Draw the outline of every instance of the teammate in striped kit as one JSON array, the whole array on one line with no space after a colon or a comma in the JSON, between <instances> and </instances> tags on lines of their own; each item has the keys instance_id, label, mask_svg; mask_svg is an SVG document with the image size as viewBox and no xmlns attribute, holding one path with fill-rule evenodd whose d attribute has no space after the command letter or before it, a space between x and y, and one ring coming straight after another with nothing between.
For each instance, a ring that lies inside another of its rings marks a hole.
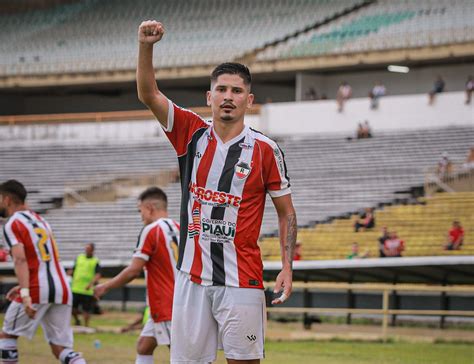
<instances>
[{"instance_id":1,"label":"teammate in striped kit","mask_svg":"<svg viewBox=\"0 0 474 364\"><path fill-rule=\"evenodd\" d=\"M14 263L14 268L19 284L8 293L7 298L12 301L6 312L2 330L0 334L0 363L18 363L17 338L22 336L32 339L40 323L53 353L63 364L82 364L86 363L81 354L73 351L73 335L70 322L71 314L72 295L66 278L66 274L60 262L56 244L50 225L38 214L28 209L25 203L27 192L24 186L16 180L9 180L0 185L0 214L4 215L9 218L3 229L4 239L9 247Z\"/></svg>"},{"instance_id":2,"label":"teammate in striped kit","mask_svg":"<svg viewBox=\"0 0 474 364\"><path fill-rule=\"evenodd\" d=\"M293 252L296 241L296 215L292 204L290 186L283 153L274 141L244 124L245 111L252 106L254 95L250 93L251 79L249 70L241 64L227 63L218 66L211 75L211 90L207 92L207 102L212 110L212 122L208 123L192 112L176 106L156 86L152 61L154 43L160 41L164 33L163 25L155 21L146 21L139 26L139 56L137 73L138 98L148 106L162 125L178 156L182 184L181 233L173 309L171 363L206 363L215 360L217 348L222 344L228 363L258 363L264 354L265 303L263 289L263 266L258 241L265 203L266 192L270 194L278 214L283 268L277 278L275 291L284 293L272 303L281 303L291 294Z\"/></svg>"},{"instance_id":3,"label":"teammate in striped kit","mask_svg":"<svg viewBox=\"0 0 474 364\"><path fill-rule=\"evenodd\" d=\"M157 345L170 345L170 336L174 286L175 280L179 238L179 225L173 220L168 218L167 205L167 196L162 190L156 187L150 187L139 195L138 208L145 226L141 231L133 257L129 266L108 282L96 286L94 293L98 299L111 289L121 287L128 283L145 271L147 291L147 301L150 308L150 318L146 323L140 335L137 345L137 351L136 364L153 364L153 353Z\"/></svg>"}]
</instances>

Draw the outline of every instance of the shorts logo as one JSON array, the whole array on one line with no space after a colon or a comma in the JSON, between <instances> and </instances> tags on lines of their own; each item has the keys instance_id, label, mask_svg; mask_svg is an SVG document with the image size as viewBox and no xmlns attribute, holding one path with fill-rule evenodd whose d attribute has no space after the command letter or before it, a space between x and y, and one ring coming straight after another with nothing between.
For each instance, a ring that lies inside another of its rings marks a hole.
<instances>
[{"instance_id":1,"label":"shorts logo","mask_svg":"<svg viewBox=\"0 0 474 364\"><path fill-rule=\"evenodd\" d=\"M247 163L243 162L239 162L235 167L235 172L236 176L240 179L244 179L247 178L251 171L251 168Z\"/></svg>"},{"instance_id":2,"label":"shorts logo","mask_svg":"<svg viewBox=\"0 0 474 364\"><path fill-rule=\"evenodd\" d=\"M256 336L252 334L253 335L248 335L246 336L247 338L250 342L255 342L257 338Z\"/></svg>"},{"instance_id":3,"label":"shorts logo","mask_svg":"<svg viewBox=\"0 0 474 364\"><path fill-rule=\"evenodd\" d=\"M188 235L191 239L192 238L199 235L200 233L201 228L200 217L200 211L199 206L197 206L193 209L192 214L192 223L188 224Z\"/></svg>"}]
</instances>

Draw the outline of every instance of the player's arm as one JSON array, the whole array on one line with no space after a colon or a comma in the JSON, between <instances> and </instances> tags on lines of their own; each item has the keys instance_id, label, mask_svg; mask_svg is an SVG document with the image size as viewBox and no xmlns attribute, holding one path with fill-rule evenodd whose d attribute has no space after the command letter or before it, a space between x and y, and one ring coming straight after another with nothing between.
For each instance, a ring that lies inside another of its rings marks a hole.
<instances>
[{"instance_id":1,"label":"player's arm","mask_svg":"<svg viewBox=\"0 0 474 364\"><path fill-rule=\"evenodd\" d=\"M128 267L121 271L119 274L108 281L95 287L94 292L95 297L98 299L110 290L116 288L122 287L136 278L141 274L146 263L145 259L134 257Z\"/></svg>"},{"instance_id":2,"label":"player's arm","mask_svg":"<svg viewBox=\"0 0 474 364\"><path fill-rule=\"evenodd\" d=\"M99 262L96 266L95 270L95 274L93 278L90 282L86 288L89 289L98 284L102 276L101 273L101 268Z\"/></svg>"},{"instance_id":3,"label":"player's arm","mask_svg":"<svg viewBox=\"0 0 474 364\"><path fill-rule=\"evenodd\" d=\"M296 213L292 203L291 194L287 194L280 197L271 198L272 200L277 212L279 223L279 230L281 251L282 269L277 278L274 293L279 293L283 288L283 295L272 301L272 304L278 304L282 303L291 295L292 289L292 270L293 258L297 237L297 226Z\"/></svg>"},{"instance_id":4,"label":"player's arm","mask_svg":"<svg viewBox=\"0 0 474 364\"><path fill-rule=\"evenodd\" d=\"M138 31L138 36L139 46L137 72L136 74L137 80L138 99L149 108L165 129L168 127L168 109L169 105L167 97L160 92L156 83L153 65L153 48L154 44L162 39L164 32L164 28L162 24L156 21L145 21L140 24Z\"/></svg>"},{"instance_id":5,"label":"player's arm","mask_svg":"<svg viewBox=\"0 0 474 364\"><path fill-rule=\"evenodd\" d=\"M11 249L12 259L13 257L14 267L15 273L19 283L19 290L20 294L25 310L25 311L30 318L34 318L36 311L32 306L32 302L31 297L29 291L29 272L28 265L23 244L15 244Z\"/></svg>"}]
</instances>

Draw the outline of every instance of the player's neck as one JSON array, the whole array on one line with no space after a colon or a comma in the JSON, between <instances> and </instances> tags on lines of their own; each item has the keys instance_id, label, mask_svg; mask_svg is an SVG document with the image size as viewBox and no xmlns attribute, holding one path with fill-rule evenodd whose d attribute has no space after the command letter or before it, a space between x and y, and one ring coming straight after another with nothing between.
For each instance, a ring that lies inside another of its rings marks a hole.
<instances>
[{"instance_id":1,"label":"player's neck","mask_svg":"<svg viewBox=\"0 0 474 364\"><path fill-rule=\"evenodd\" d=\"M168 218L168 212L166 211L156 211L153 215L153 221L156 221L163 218Z\"/></svg>"},{"instance_id":2,"label":"player's neck","mask_svg":"<svg viewBox=\"0 0 474 364\"><path fill-rule=\"evenodd\" d=\"M14 214L19 211L23 211L28 210L28 207L24 204L20 204L22 205L16 205L11 207L7 209L7 213L8 217L10 217Z\"/></svg>"},{"instance_id":3,"label":"player's neck","mask_svg":"<svg viewBox=\"0 0 474 364\"><path fill-rule=\"evenodd\" d=\"M225 143L241 134L245 127L243 118L241 121L230 123L223 122L219 120L213 122L214 131L223 143Z\"/></svg>"}]
</instances>

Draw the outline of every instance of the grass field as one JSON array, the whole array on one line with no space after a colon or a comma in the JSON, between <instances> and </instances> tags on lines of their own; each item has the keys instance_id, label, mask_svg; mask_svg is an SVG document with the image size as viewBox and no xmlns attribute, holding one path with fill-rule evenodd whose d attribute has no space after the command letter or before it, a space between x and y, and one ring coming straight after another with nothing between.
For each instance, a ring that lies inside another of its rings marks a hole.
<instances>
[{"instance_id":1,"label":"grass field","mask_svg":"<svg viewBox=\"0 0 474 364\"><path fill-rule=\"evenodd\" d=\"M263 363L302 364L310 363L321 364L425 364L474 364L474 350L473 345L466 343L441 343L405 342L401 341L385 343L372 342L326 341L278 341L268 340L266 346L266 359ZM134 363L135 354L134 347L138 333L117 334L110 332L103 332L94 334L75 334L75 348L83 353L90 364L111 364ZM40 329L32 342L25 339L19 339L20 360L21 364L56 364L42 335ZM93 318L92 326L100 327L108 330L114 330L133 320L135 315L124 315L117 312ZM169 351L167 347L159 347L155 353L155 363L169 363ZM218 355L217 363L226 363L221 351ZM100 348L96 348L94 344L96 340L100 340ZM268 330L279 329L271 324Z\"/></svg>"}]
</instances>

